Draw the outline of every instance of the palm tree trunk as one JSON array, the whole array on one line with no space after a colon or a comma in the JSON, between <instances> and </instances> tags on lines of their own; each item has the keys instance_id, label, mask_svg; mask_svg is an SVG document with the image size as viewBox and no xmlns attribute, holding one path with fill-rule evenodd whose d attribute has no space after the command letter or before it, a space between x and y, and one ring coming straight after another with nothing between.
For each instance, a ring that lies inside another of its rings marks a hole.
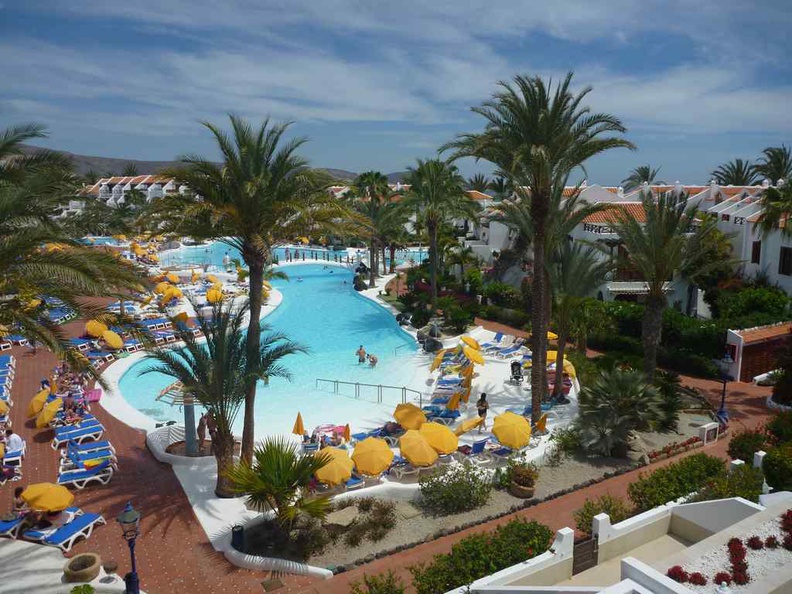
<instances>
[{"instance_id":1,"label":"palm tree trunk","mask_svg":"<svg viewBox=\"0 0 792 594\"><path fill-rule=\"evenodd\" d=\"M195 456L198 452L195 417L194 409L194 405L190 404L185 404L183 407L184 411L185 427L185 447L187 456Z\"/></svg>"},{"instance_id":2,"label":"palm tree trunk","mask_svg":"<svg viewBox=\"0 0 792 594\"><path fill-rule=\"evenodd\" d=\"M649 383L653 380L657 364L658 351L661 339L663 311L665 308L665 297L654 297L650 296L645 307L643 319L642 337L644 352L644 372Z\"/></svg>"},{"instance_id":3,"label":"palm tree trunk","mask_svg":"<svg viewBox=\"0 0 792 594\"><path fill-rule=\"evenodd\" d=\"M383 275L387 275L388 273L387 265L386 252L386 247L383 242L381 247L382 267L383 271Z\"/></svg>"},{"instance_id":4,"label":"palm tree trunk","mask_svg":"<svg viewBox=\"0 0 792 594\"><path fill-rule=\"evenodd\" d=\"M395 243L390 243L389 246L390 258L389 273L391 274L395 273L396 269L395 264L395 257L397 249Z\"/></svg>"},{"instance_id":5,"label":"palm tree trunk","mask_svg":"<svg viewBox=\"0 0 792 594\"><path fill-rule=\"evenodd\" d=\"M248 326L246 347L248 364L252 365L258 358L261 331L260 319L263 295L263 274L265 261L263 257L255 257L248 260L249 272L249 298L250 320ZM245 397L244 416L241 457L246 463L252 463L254 444L254 429L256 386L256 378L251 376L248 380Z\"/></svg>"},{"instance_id":6,"label":"palm tree trunk","mask_svg":"<svg viewBox=\"0 0 792 594\"><path fill-rule=\"evenodd\" d=\"M216 434L216 442L212 442L217 465L217 478L215 490L216 496L220 498L230 498L235 496L231 488L231 482L227 476L227 472L233 465L234 436L232 432L221 432L219 429Z\"/></svg>"},{"instance_id":7,"label":"palm tree trunk","mask_svg":"<svg viewBox=\"0 0 792 594\"><path fill-rule=\"evenodd\" d=\"M554 383L553 398L558 398L562 396L563 380L563 358L568 338L567 331L559 330L557 344L557 353L555 375Z\"/></svg>"},{"instance_id":8,"label":"palm tree trunk","mask_svg":"<svg viewBox=\"0 0 792 594\"><path fill-rule=\"evenodd\" d=\"M430 247L430 285L431 299L432 315L436 314L437 304L437 264L437 224L433 221L427 221L427 230L429 235Z\"/></svg>"},{"instance_id":9,"label":"palm tree trunk","mask_svg":"<svg viewBox=\"0 0 792 594\"><path fill-rule=\"evenodd\" d=\"M533 241L533 273L532 296L531 329L532 366L531 370L532 404L532 422L537 423L541 415L541 404L547 389L547 354L547 318L545 314L547 299L547 286L544 268L545 256L545 238L546 232L544 222L537 217L535 221L535 235Z\"/></svg>"},{"instance_id":10,"label":"palm tree trunk","mask_svg":"<svg viewBox=\"0 0 792 594\"><path fill-rule=\"evenodd\" d=\"M376 259L377 251L375 242L372 237L369 249L369 269L370 275L369 284L369 288L375 288L375 280L377 272L377 266Z\"/></svg>"}]
</instances>

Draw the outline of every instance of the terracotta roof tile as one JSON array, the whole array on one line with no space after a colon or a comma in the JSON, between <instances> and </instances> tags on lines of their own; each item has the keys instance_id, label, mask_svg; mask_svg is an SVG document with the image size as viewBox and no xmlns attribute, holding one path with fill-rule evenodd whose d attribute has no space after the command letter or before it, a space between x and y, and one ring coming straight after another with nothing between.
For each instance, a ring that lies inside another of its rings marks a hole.
<instances>
[{"instance_id":1,"label":"terracotta roof tile","mask_svg":"<svg viewBox=\"0 0 792 594\"><path fill-rule=\"evenodd\" d=\"M622 203L609 205L602 211L590 215L583 220L584 223L612 223L616 221L616 210L623 210L627 215L635 219L639 222L645 222L645 212L642 204L638 202L626 202Z\"/></svg>"},{"instance_id":2,"label":"terracotta roof tile","mask_svg":"<svg viewBox=\"0 0 792 594\"><path fill-rule=\"evenodd\" d=\"M783 323L735 331L743 338L745 344L753 344L792 335L792 322L785 322Z\"/></svg>"},{"instance_id":3,"label":"terracotta roof tile","mask_svg":"<svg viewBox=\"0 0 792 594\"><path fill-rule=\"evenodd\" d=\"M476 200L492 200L493 198L486 194L476 190L469 190L466 192L470 197L471 199Z\"/></svg>"}]
</instances>

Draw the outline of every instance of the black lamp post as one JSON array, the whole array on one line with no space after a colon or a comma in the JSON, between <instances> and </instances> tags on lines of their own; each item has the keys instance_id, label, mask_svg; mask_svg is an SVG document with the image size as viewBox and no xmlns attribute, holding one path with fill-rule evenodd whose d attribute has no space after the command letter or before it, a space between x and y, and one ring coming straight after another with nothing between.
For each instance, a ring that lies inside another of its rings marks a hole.
<instances>
[{"instance_id":1,"label":"black lamp post","mask_svg":"<svg viewBox=\"0 0 792 594\"><path fill-rule=\"evenodd\" d=\"M141 514L132 507L131 502L128 502L123 511L117 518L122 530L122 535L127 542L129 547L131 559L131 572L127 573L124 579L126 585L125 594L140 594L139 579L136 569L135 550L136 539L139 534L139 527Z\"/></svg>"},{"instance_id":2,"label":"black lamp post","mask_svg":"<svg viewBox=\"0 0 792 594\"><path fill-rule=\"evenodd\" d=\"M722 391L720 407L716 414L717 417L720 423L725 424L729 421L729 416L725 404L727 383L735 379L729 374L730 368L734 361L729 352L727 351L722 359L716 361L716 363L720 369L721 373Z\"/></svg>"}]
</instances>

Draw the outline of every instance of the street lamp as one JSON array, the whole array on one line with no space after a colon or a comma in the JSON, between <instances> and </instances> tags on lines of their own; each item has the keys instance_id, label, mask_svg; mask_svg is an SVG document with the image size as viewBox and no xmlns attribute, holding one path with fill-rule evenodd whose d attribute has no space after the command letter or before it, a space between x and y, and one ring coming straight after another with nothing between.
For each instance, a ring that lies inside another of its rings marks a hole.
<instances>
[{"instance_id":1,"label":"street lamp","mask_svg":"<svg viewBox=\"0 0 792 594\"><path fill-rule=\"evenodd\" d=\"M729 374L729 372L734 361L728 350L725 353L723 358L715 361L719 368L721 373L722 390L720 407L716 414L718 419L721 424L727 424L729 417L725 404L727 383L735 379Z\"/></svg>"},{"instance_id":2,"label":"street lamp","mask_svg":"<svg viewBox=\"0 0 792 594\"><path fill-rule=\"evenodd\" d=\"M125 594L140 594L139 581L138 575L136 570L135 553L135 547L136 539L139 534L139 527L141 514L132 507L131 502L128 502L123 511L116 519L121 526L123 538L127 541L130 551L131 561L131 572L127 573L124 579L126 585Z\"/></svg>"}]
</instances>

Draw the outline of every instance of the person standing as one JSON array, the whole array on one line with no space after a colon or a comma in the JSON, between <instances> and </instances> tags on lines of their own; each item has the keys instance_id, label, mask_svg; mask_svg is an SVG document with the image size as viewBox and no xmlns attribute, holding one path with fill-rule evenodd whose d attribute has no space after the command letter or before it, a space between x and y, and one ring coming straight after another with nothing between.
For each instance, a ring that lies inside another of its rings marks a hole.
<instances>
[{"instance_id":1,"label":"person standing","mask_svg":"<svg viewBox=\"0 0 792 594\"><path fill-rule=\"evenodd\" d=\"M197 427L197 434L199 449L199 453L203 452L204 443L206 438L207 424L207 417L208 413L204 412L200 418Z\"/></svg>"},{"instance_id":2,"label":"person standing","mask_svg":"<svg viewBox=\"0 0 792 594\"><path fill-rule=\"evenodd\" d=\"M362 344L361 344L359 348L356 352L356 353L358 357L358 363L361 364L366 362L366 352Z\"/></svg>"},{"instance_id":3,"label":"person standing","mask_svg":"<svg viewBox=\"0 0 792 594\"><path fill-rule=\"evenodd\" d=\"M488 411L489 405L487 401L487 394L482 392L479 399L476 403L477 412L482 421L479 425L478 429L478 433L482 433L482 429L486 430L486 419Z\"/></svg>"}]
</instances>

